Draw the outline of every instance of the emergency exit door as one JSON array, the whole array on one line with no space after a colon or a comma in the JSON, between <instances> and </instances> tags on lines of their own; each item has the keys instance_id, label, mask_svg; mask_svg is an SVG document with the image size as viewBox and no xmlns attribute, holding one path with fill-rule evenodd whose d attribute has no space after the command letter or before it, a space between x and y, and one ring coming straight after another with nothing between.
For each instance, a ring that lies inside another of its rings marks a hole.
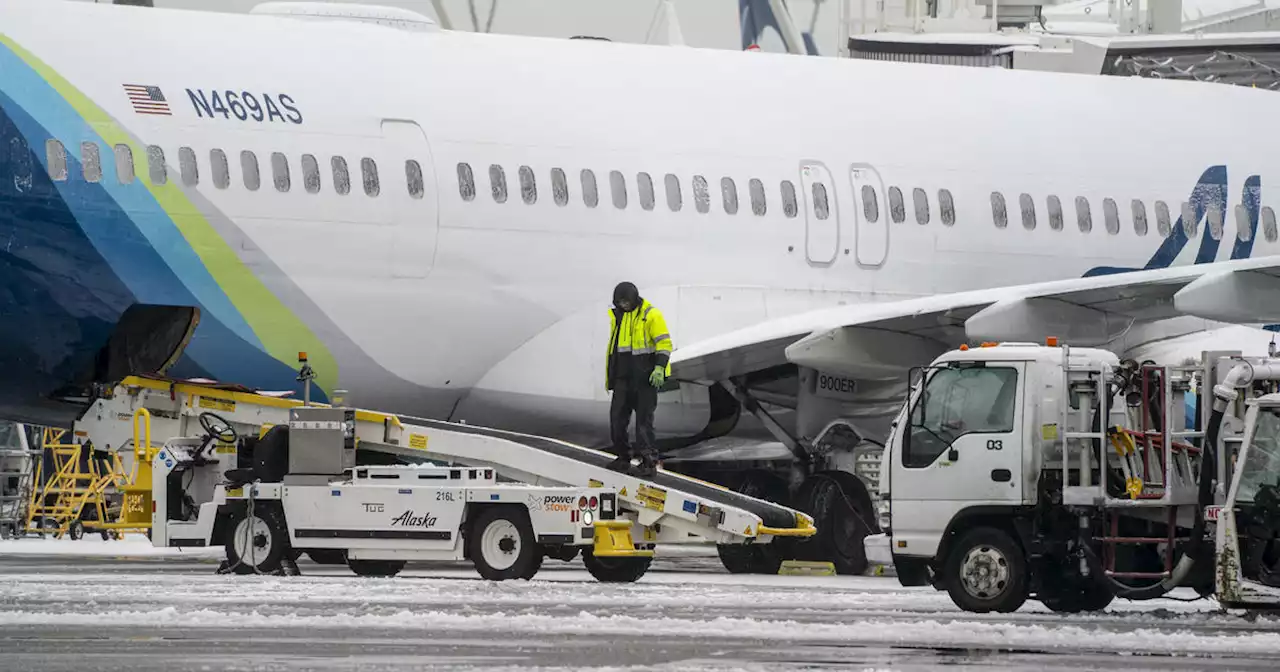
<instances>
[{"instance_id":1,"label":"emergency exit door","mask_svg":"<svg viewBox=\"0 0 1280 672\"><path fill-rule=\"evenodd\" d=\"M883 264L887 257L889 241L889 219L886 213L881 212L883 188L881 179L877 171L868 164L854 164L850 169L850 180L854 202L852 217L854 223L856 259L860 265L877 267Z\"/></svg>"},{"instance_id":2,"label":"emergency exit door","mask_svg":"<svg viewBox=\"0 0 1280 672\"><path fill-rule=\"evenodd\" d=\"M375 166L377 197L384 200L394 229L391 256L392 276L398 278L426 278L434 262L438 227L436 181L431 153L426 136L421 127L413 121L384 119L381 124L383 143L382 160ZM352 167L353 176L358 174L362 180L368 181L366 159L361 159L362 165Z\"/></svg>"},{"instance_id":3,"label":"emergency exit door","mask_svg":"<svg viewBox=\"0 0 1280 672\"><path fill-rule=\"evenodd\" d=\"M834 187L830 173L824 165L816 162L807 162L801 165L802 186L806 217L806 258L813 265L829 265L835 261L840 244L838 215Z\"/></svg>"}]
</instances>

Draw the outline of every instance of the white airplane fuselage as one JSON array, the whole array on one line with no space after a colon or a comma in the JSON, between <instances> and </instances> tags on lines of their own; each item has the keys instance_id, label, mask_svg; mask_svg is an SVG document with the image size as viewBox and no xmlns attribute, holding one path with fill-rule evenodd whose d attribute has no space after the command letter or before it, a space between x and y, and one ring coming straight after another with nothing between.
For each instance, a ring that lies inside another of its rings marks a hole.
<instances>
[{"instance_id":1,"label":"white airplane fuselage","mask_svg":"<svg viewBox=\"0 0 1280 672\"><path fill-rule=\"evenodd\" d=\"M612 287L627 279L666 314L677 347L753 323L814 308L1076 277L1087 273L1275 254L1272 181L1280 142L1268 127L1280 109L1275 93L1215 85L396 29L362 23L9 0L0 3L0 154L0 310L0 351L9 354L0 413L45 422L57 414L34 402L90 364L124 308L133 303L199 306L202 321L173 375L206 376L269 389L295 389L296 352L308 351L322 398L342 388L356 405L568 435L591 435L607 425L604 352ZM705 421L704 393L691 388L663 396L659 429L694 431ZM344 160L350 188L342 194L334 157ZM1082 231L1079 198L1088 203L1088 231ZM98 170L84 143L98 146ZM997 193L1007 214L998 226Z\"/></svg>"}]
</instances>

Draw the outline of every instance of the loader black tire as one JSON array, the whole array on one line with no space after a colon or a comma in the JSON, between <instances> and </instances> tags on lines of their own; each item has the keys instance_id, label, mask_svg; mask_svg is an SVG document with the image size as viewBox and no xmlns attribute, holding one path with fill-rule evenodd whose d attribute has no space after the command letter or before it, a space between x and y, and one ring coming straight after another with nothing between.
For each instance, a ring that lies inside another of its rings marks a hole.
<instances>
[{"instance_id":1,"label":"loader black tire","mask_svg":"<svg viewBox=\"0 0 1280 672\"><path fill-rule=\"evenodd\" d=\"M1006 531L993 527L977 527L962 534L957 542L951 545L943 570L942 580L953 602L963 610L974 613L1000 612L1009 613L1016 611L1024 604L1029 594L1028 568L1023 549Z\"/></svg>"},{"instance_id":2,"label":"loader black tire","mask_svg":"<svg viewBox=\"0 0 1280 672\"><path fill-rule=\"evenodd\" d=\"M777 574L786 557L785 540L776 540L770 544L717 544L717 551L722 564L731 574ZM779 479L768 472L760 471L752 471L747 473L737 491L745 495L785 505L787 497L786 485Z\"/></svg>"},{"instance_id":3,"label":"loader black tire","mask_svg":"<svg viewBox=\"0 0 1280 672\"><path fill-rule=\"evenodd\" d=\"M259 501L254 508L252 519L248 515L247 507L234 512L230 518L225 549L228 566L236 574L274 573L281 570L283 561L293 553L284 514L276 501ZM241 556L241 550L245 551L246 557Z\"/></svg>"},{"instance_id":4,"label":"loader black tire","mask_svg":"<svg viewBox=\"0 0 1280 672\"><path fill-rule=\"evenodd\" d=\"M630 583L639 580L648 570L652 562L653 557L596 557L591 549L584 547L583 552L583 561L586 568L591 575L599 581L605 583Z\"/></svg>"},{"instance_id":5,"label":"loader black tire","mask_svg":"<svg viewBox=\"0 0 1280 672\"><path fill-rule=\"evenodd\" d=\"M349 559L347 563L352 572L359 576L366 577L394 577L406 566L406 561L388 560L371 560Z\"/></svg>"},{"instance_id":6,"label":"loader black tire","mask_svg":"<svg viewBox=\"0 0 1280 672\"><path fill-rule=\"evenodd\" d=\"M486 579L495 581L532 578L540 566L542 551L535 538L526 510L511 506L494 506L482 510L472 525L467 539L468 554L479 574Z\"/></svg>"}]
</instances>

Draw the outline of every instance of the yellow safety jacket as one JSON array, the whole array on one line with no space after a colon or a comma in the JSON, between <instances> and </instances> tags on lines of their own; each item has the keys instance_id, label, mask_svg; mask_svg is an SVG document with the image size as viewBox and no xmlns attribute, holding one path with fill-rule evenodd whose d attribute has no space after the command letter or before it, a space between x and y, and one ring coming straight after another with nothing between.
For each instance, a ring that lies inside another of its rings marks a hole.
<instances>
[{"instance_id":1,"label":"yellow safety jacket","mask_svg":"<svg viewBox=\"0 0 1280 672\"><path fill-rule=\"evenodd\" d=\"M628 354L636 356L655 355L655 365L665 365L666 375L670 376L670 357L673 347L668 328L662 312L645 299L637 309L624 313L619 326L615 310L609 309L610 335L607 353L606 370L606 389L611 389L612 381L611 366L615 352L623 356Z\"/></svg>"}]
</instances>

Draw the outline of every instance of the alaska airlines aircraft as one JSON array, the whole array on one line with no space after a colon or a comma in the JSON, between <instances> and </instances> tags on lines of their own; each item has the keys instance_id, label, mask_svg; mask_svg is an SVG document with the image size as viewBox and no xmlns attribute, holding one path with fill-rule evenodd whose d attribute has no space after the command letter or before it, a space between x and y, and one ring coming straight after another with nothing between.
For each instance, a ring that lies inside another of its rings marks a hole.
<instances>
[{"instance_id":1,"label":"alaska airlines aircraft","mask_svg":"<svg viewBox=\"0 0 1280 672\"><path fill-rule=\"evenodd\" d=\"M556 434L600 438L608 417L603 357L611 288L628 279L667 314L678 351L754 324L837 306L877 306L939 294L1088 276L1120 297L1126 285L1106 274L1262 256L1279 250L1273 190L1280 98L1272 92L1205 84L800 57L448 32L413 14L394 10L272 2L248 16L44 1L2 0L0 15L0 417L68 425L94 385L126 371L167 371L171 376L212 378L270 390L298 390L296 353L308 352L322 400L343 389L359 405ZM664 401L659 429L693 432L707 423L707 387L687 386ZM728 352L708 346L687 350L709 362Z\"/></svg>"}]
</instances>

